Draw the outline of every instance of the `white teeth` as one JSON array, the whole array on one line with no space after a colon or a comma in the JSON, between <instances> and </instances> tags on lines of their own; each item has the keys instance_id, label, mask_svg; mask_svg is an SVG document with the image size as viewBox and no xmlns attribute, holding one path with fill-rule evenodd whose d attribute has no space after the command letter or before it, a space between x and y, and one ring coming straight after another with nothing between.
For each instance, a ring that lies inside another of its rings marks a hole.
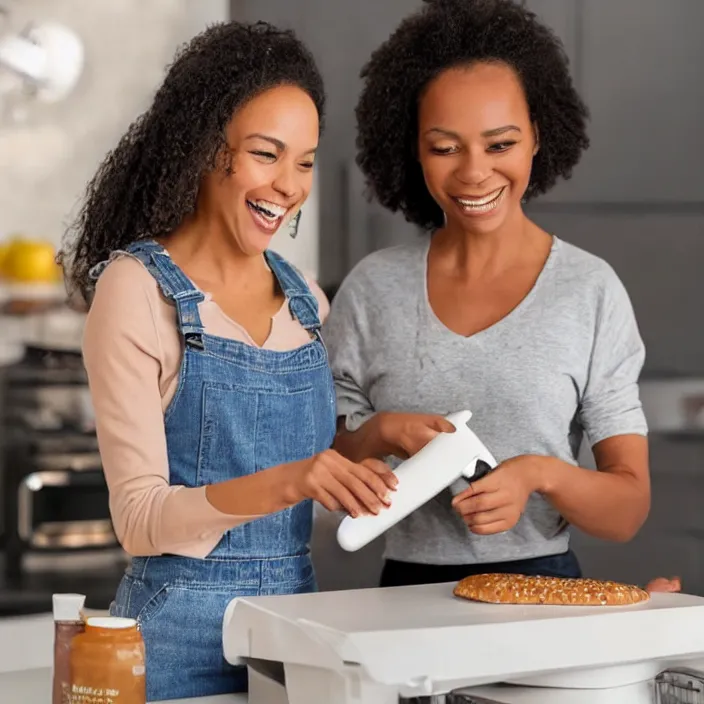
<instances>
[{"instance_id":1,"label":"white teeth","mask_svg":"<svg viewBox=\"0 0 704 704\"><path fill-rule=\"evenodd\" d=\"M275 203L263 200L259 200L255 201L247 200L246 203L256 221L267 231L272 233L277 231L284 220L284 216L290 212L291 208L286 208Z\"/></svg>"},{"instance_id":2,"label":"white teeth","mask_svg":"<svg viewBox=\"0 0 704 704\"><path fill-rule=\"evenodd\" d=\"M282 206L262 199L254 201L249 201L255 206L266 211L265 216L270 216L274 219L282 217L287 212L288 208Z\"/></svg>"},{"instance_id":3,"label":"white teeth","mask_svg":"<svg viewBox=\"0 0 704 704\"><path fill-rule=\"evenodd\" d=\"M477 199L457 198L457 202L466 207L481 207L486 205L497 199L499 195L503 192L503 187L496 190L487 195Z\"/></svg>"}]
</instances>

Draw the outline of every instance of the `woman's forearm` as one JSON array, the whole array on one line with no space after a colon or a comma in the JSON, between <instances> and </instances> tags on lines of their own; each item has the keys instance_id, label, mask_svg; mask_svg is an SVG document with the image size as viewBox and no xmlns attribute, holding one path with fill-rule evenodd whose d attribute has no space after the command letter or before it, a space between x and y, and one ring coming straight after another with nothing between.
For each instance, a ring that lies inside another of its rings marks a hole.
<instances>
[{"instance_id":1,"label":"woman's forearm","mask_svg":"<svg viewBox=\"0 0 704 704\"><path fill-rule=\"evenodd\" d=\"M267 515L292 506L306 499L314 499L330 511L345 510L353 517L369 513L376 514L390 504L391 493L396 489L397 481L389 467L381 461L368 459L359 463L353 463L334 450L327 450L310 458L285 464L208 487L207 499L220 511L235 515L248 514Z\"/></svg>"},{"instance_id":2,"label":"woman's forearm","mask_svg":"<svg viewBox=\"0 0 704 704\"><path fill-rule=\"evenodd\" d=\"M355 432L346 431L343 418L338 421L338 431L334 444L336 450L353 462L359 462L368 458L382 459L393 455L401 459L413 456L441 432L451 433L455 431L455 426L442 416L429 414L388 412L378 412L370 418Z\"/></svg>"},{"instance_id":3,"label":"woman's forearm","mask_svg":"<svg viewBox=\"0 0 704 704\"><path fill-rule=\"evenodd\" d=\"M646 520L650 507L650 492L649 483L644 484L626 467L609 467L608 471L596 471L576 467L555 458L541 457L536 459L537 491L545 497L568 522L591 536L613 541L624 542L631 540Z\"/></svg>"},{"instance_id":4,"label":"woman's forearm","mask_svg":"<svg viewBox=\"0 0 704 704\"><path fill-rule=\"evenodd\" d=\"M220 512L237 516L260 516L272 514L290 507L305 498L296 491L294 478L298 463L291 463L270 468L248 475L206 486L206 496L210 504Z\"/></svg>"}]
</instances>

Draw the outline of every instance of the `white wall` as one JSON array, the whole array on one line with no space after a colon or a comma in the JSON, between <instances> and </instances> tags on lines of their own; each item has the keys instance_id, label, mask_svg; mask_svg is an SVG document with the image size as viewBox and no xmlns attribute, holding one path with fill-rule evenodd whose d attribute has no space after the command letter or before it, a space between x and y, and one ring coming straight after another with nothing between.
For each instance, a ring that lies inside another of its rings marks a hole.
<instances>
[{"instance_id":1,"label":"white wall","mask_svg":"<svg viewBox=\"0 0 704 704\"><path fill-rule=\"evenodd\" d=\"M74 94L64 103L54 106L43 106L31 113L27 122L21 125L0 124L0 239L15 231L59 242L70 212L74 209L86 183L107 151L113 147L126 128L147 106L178 46L211 23L229 18L229 3L224 0L15 0L3 2L12 12L12 25L20 29L28 20L55 20L65 23L80 35L85 45L87 67Z\"/></svg>"}]
</instances>

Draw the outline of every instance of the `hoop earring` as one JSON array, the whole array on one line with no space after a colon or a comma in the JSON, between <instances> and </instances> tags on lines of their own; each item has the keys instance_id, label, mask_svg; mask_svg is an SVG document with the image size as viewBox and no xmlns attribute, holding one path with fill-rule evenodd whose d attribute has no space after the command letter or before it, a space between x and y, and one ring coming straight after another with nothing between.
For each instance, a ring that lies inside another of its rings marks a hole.
<instances>
[{"instance_id":1,"label":"hoop earring","mask_svg":"<svg viewBox=\"0 0 704 704\"><path fill-rule=\"evenodd\" d=\"M300 209L299 211L289 224L289 234L292 239L296 238L298 234L299 225L302 213Z\"/></svg>"}]
</instances>

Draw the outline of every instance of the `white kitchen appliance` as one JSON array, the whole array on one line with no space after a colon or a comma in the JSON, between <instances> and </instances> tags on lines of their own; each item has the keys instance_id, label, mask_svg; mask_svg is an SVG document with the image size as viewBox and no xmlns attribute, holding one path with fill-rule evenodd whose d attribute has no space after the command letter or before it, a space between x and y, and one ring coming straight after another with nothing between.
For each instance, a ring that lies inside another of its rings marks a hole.
<instances>
[{"instance_id":1,"label":"white kitchen appliance","mask_svg":"<svg viewBox=\"0 0 704 704\"><path fill-rule=\"evenodd\" d=\"M496 460L473 431L467 425L472 416L471 411L465 410L445 416L455 428L454 433L441 433L417 453L399 465L395 471L398 481L398 486L392 497L392 504L376 515L366 515L355 518L348 516L341 523L337 532L337 540L341 547L349 552L359 550L442 491L462 479L475 481L497 466ZM456 494L467 484L457 486Z\"/></svg>"},{"instance_id":2,"label":"white kitchen appliance","mask_svg":"<svg viewBox=\"0 0 704 704\"><path fill-rule=\"evenodd\" d=\"M520 605L498 605L473 602L453 597L453 584L329 592L287 596L245 597L232 600L225 614L223 630L224 657L232 664L247 663L252 673L249 704L306 704L313 701L340 704L421 704L473 704L519 704L653 704L658 675L673 680L657 704L701 704L694 676L678 675L675 668L704 657L704 598L681 594L655 593L647 603L621 607Z\"/></svg>"}]
</instances>

